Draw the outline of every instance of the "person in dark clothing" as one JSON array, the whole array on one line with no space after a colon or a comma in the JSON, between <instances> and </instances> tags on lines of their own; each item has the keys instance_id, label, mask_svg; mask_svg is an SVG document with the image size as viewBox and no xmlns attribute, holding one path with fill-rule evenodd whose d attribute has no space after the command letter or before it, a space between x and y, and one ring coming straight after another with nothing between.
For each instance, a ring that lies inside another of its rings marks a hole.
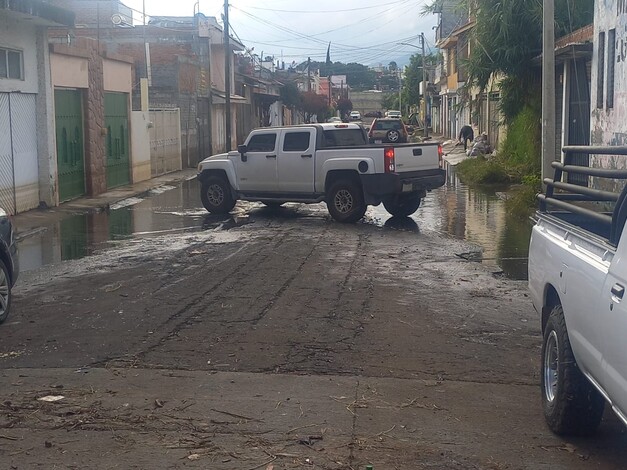
<instances>
[{"instance_id":1,"label":"person in dark clothing","mask_svg":"<svg viewBox=\"0 0 627 470\"><path fill-rule=\"evenodd\" d=\"M471 126L467 125L465 125L460 129L459 139L458 139L460 143L463 142L465 151L467 150L467 146L468 140L470 140L471 144L474 139L474 132Z\"/></svg>"}]
</instances>

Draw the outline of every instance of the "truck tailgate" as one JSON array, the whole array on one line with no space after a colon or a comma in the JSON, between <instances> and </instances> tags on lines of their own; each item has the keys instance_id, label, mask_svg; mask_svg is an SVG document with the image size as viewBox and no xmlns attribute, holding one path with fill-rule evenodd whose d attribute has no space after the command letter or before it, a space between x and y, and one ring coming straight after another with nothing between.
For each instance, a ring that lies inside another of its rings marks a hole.
<instances>
[{"instance_id":1,"label":"truck tailgate","mask_svg":"<svg viewBox=\"0 0 627 470\"><path fill-rule=\"evenodd\" d=\"M439 152L437 143L429 144L414 145L410 144L397 146L394 148L395 152L395 156L396 172L400 173L409 172L432 170L439 168Z\"/></svg>"}]
</instances>

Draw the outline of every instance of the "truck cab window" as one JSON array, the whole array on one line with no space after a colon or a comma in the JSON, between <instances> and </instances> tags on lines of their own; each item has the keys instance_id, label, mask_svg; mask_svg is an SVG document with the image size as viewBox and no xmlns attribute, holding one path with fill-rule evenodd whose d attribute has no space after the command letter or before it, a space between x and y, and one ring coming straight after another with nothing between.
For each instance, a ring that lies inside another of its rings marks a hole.
<instances>
[{"instance_id":1,"label":"truck cab window","mask_svg":"<svg viewBox=\"0 0 627 470\"><path fill-rule=\"evenodd\" d=\"M269 152L274 151L275 147L276 139L276 133L269 133L267 134L257 134L252 136L247 146L247 152Z\"/></svg>"},{"instance_id":2,"label":"truck cab window","mask_svg":"<svg viewBox=\"0 0 627 470\"><path fill-rule=\"evenodd\" d=\"M308 132L291 132L285 134L284 142L283 147L283 151L292 151L299 152L306 151L310 146L310 138L311 134Z\"/></svg>"}]
</instances>

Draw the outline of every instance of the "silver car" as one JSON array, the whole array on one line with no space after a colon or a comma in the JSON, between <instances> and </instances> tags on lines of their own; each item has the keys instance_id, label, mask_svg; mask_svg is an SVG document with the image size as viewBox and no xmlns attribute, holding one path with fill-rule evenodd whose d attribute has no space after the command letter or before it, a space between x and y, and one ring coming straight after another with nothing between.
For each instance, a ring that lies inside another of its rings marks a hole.
<instances>
[{"instance_id":1,"label":"silver car","mask_svg":"<svg viewBox=\"0 0 627 470\"><path fill-rule=\"evenodd\" d=\"M15 236L14 228L10 218L4 210L0 207L0 323L4 322L8 316L10 312L12 297L12 289L18 277L19 272L18 251Z\"/></svg>"}]
</instances>

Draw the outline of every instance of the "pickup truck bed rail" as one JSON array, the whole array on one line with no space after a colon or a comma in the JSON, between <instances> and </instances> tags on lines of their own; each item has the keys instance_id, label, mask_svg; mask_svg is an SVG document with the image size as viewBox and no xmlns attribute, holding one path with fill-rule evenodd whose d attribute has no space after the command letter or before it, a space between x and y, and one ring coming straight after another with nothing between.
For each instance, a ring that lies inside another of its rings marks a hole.
<instances>
[{"instance_id":1,"label":"pickup truck bed rail","mask_svg":"<svg viewBox=\"0 0 627 470\"><path fill-rule=\"evenodd\" d=\"M576 184L562 182L563 173L572 173L591 177L615 180L627 180L627 169L614 169L596 168L552 162L552 166L555 170L553 179L545 177L544 182L547 186L546 194L539 194L540 211L548 213L563 219L573 219L566 214L575 214L580 216L580 224L585 226L596 234L608 239L612 245L616 246L627 217L626 185L620 193L598 189ZM564 146L563 151L568 162L572 154L627 156L627 146L615 147L573 146ZM604 210L608 205L613 206L611 211ZM550 211L549 206L560 210Z\"/></svg>"}]
</instances>

